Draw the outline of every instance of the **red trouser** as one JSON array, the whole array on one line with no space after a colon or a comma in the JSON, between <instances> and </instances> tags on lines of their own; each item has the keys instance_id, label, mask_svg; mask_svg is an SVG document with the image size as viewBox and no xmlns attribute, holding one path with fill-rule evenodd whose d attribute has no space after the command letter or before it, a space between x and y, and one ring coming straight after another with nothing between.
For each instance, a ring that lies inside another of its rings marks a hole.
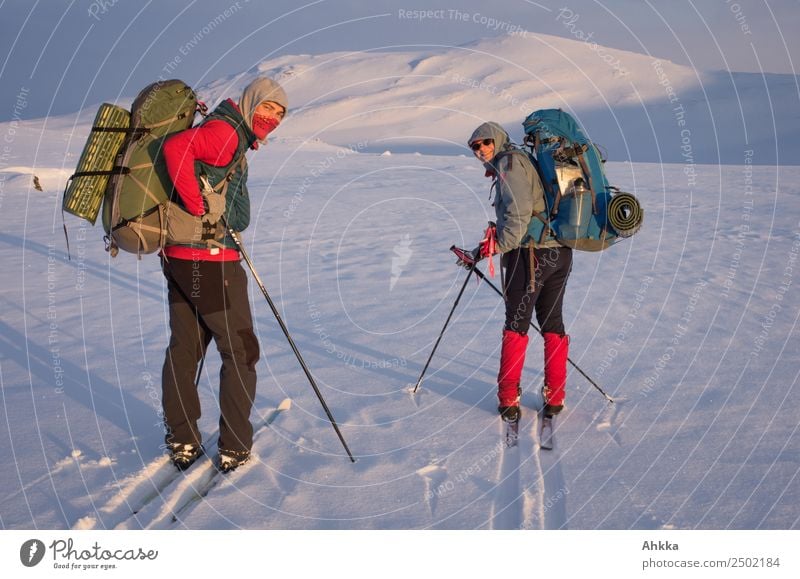
<instances>
[{"instance_id":1,"label":"red trouser","mask_svg":"<svg viewBox=\"0 0 800 579\"><path fill-rule=\"evenodd\" d=\"M498 377L498 397L500 406L517 406L519 401L521 375L523 369L529 336L506 330L503 332L500 369Z\"/></svg>"},{"instance_id":2,"label":"red trouser","mask_svg":"<svg viewBox=\"0 0 800 579\"><path fill-rule=\"evenodd\" d=\"M569 336L552 333L544 333L544 372L545 376L544 395L545 403L552 406L563 406L565 398L565 390L567 374L567 362L569 343Z\"/></svg>"}]
</instances>

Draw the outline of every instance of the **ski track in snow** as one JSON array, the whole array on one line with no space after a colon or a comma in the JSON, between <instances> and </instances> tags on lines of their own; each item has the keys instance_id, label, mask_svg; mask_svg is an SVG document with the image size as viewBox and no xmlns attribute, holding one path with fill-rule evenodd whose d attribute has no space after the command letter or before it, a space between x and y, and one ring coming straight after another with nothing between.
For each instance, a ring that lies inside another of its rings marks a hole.
<instances>
[{"instance_id":1,"label":"ski track in snow","mask_svg":"<svg viewBox=\"0 0 800 579\"><path fill-rule=\"evenodd\" d=\"M541 454L537 432L538 426L538 413L534 410L527 410L530 417L529 422L522 431L519 447L521 462L521 477L520 492L522 496L521 515L518 529L547 529L546 523L544 519L543 502L546 493L545 480L543 476Z\"/></svg>"},{"instance_id":2,"label":"ski track in snow","mask_svg":"<svg viewBox=\"0 0 800 579\"><path fill-rule=\"evenodd\" d=\"M210 451L197 473L187 478L186 484L178 487L172 494L154 520L147 525L147 529L167 529L175 525L184 526L184 520L198 504L204 501L209 494L218 486L238 477L245 470L250 468L259 462L257 454L252 452L249 462L238 469L227 474L219 472L212 457L217 453ZM255 428L253 443L253 447L262 436L283 413L291 408L291 399L286 398L276 408L270 411L266 419ZM193 465L188 472L194 471L198 465Z\"/></svg>"},{"instance_id":3,"label":"ski track in snow","mask_svg":"<svg viewBox=\"0 0 800 579\"><path fill-rule=\"evenodd\" d=\"M164 490L177 475L174 467L169 461L168 457L164 455L152 461L143 468L141 472L134 474L119 483L119 490L106 504L97 509L96 515L101 519L89 516L80 519L71 527L80 529L94 528L99 524L105 528L116 528L127 520L141 508L161 494Z\"/></svg>"},{"instance_id":4,"label":"ski track in snow","mask_svg":"<svg viewBox=\"0 0 800 579\"><path fill-rule=\"evenodd\" d=\"M559 431L559 420L555 419L553 435L555 439L554 449L550 450L541 450L539 454L543 493L541 499L541 515L544 529L554 530L559 529L567 529L568 515L566 505L567 484L562 468L558 451L559 443L558 437ZM537 412L537 423L539 414Z\"/></svg>"},{"instance_id":5,"label":"ski track in snow","mask_svg":"<svg viewBox=\"0 0 800 579\"><path fill-rule=\"evenodd\" d=\"M163 495L163 501L157 501L146 506L133 517L144 529L169 529L173 522L173 517L177 515L184 505L190 502L211 478L215 470L211 456L207 455L200 459L181 476L168 486Z\"/></svg>"},{"instance_id":6,"label":"ski track in snow","mask_svg":"<svg viewBox=\"0 0 800 579\"><path fill-rule=\"evenodd\" d=\"M516 529L520 528L523 503L520 482L520 470L522 466L521 453L522 437L519 438L516 446L502 449L498 463L498 471L491 511L491 529ZM504 435L506 426L504 422L498 418L499 430L498 435L505 445ZM520 420L520 430L524 427L524 420Z\"/></svg>"},{"instance_id":7,"label":"ski track in snow","mask_svg":"<svg viewBox=\"0 0 800 579\"><path fill-rule=\"evenodd\" d=\"M565 496L566 483L557 451L540 449L539 430L539 412L524 412L520 424L520 435L517 446L503 450L498 466L495 495L492 504L492 529L567 529L567 514Z\"/></svg>"},{"instance_id":8,"label":"ski track in snow","mask_svg":"<svg viewBox=\"0 0 800 579\"><path fill-rule=\"evenodd\" d=\"M223 480L213 463L217 448L218 432L216 432L205 447L205 454L185 472L176 470L165 454L150 462L139 472L120 482L118 492L95 512L101 519L93 516L82 516L72 525L72 529L94 529L100 523L103 528L124 529L169 529L176 524L181 525L183 518L197 502L202 501ZM263 431L284 411L291 407L291 401L287 399L269 414L267 419L256 431L254 441L258 439ZM254 453L251 458L251 463L258 461Z\"/></svg>"},{"instance_id":9,"label":"ski track in snow","mask_svg":"<svg viewBox=\"0 0 800 579\"><path fill-rule=\"evenodd\" d=\"M204 500L214 488L222 482L221 475L210 457L208 461L204 462L193 480L178 491L170 499L169 504L165 506L154 521L147 525L147 529L167 529L173 526L184 526L184 519L195 505Z\"/></svg>"}]
</instances>

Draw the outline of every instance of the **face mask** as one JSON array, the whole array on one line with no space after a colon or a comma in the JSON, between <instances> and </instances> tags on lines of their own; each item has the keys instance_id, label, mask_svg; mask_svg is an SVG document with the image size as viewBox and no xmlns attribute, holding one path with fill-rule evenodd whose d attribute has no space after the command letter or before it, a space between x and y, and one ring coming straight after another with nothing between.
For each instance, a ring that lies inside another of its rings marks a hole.
<instances>
[{"instance_id":1,"label":"face mask","mask_svg":"<svg viewBox=\"0 0 800 579\"><path fill-rule=\"evenodd\" d=\"M262 115L254 115L252 119L252 130L256 137L260 141L264 141L269 133L273 131L279 124L278 120L274 118L261 116Z\"/></svg>"}]
</instances>

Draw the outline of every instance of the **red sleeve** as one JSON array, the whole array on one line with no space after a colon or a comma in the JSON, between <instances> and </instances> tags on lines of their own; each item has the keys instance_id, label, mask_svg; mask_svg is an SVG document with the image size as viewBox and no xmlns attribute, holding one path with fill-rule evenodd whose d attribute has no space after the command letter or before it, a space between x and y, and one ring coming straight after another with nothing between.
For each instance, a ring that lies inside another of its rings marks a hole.
<instances>
[{"instance_id":1,"label":"red sleeve","mask_svg":"<svg viewBox=\"0 0 800 579\"><path fill-rule=\"evenodd\" d=\"M185 130L169 138L164 144L163 151L168 173L188 212L198 216L203 215L204 208L199 186L195 174L195 161L200 161L213 166L225 166L232 161L238 145L238 137L235 129L223 120L212 120L197 128Z\"/></svg>"}]
</instances>

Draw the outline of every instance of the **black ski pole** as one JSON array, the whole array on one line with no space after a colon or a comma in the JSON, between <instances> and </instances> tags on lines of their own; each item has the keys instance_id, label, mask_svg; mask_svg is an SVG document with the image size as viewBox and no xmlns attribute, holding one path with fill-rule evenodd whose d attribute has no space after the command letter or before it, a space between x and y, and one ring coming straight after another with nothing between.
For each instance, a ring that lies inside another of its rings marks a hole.
<instances>
[{"instance_id":1,"label":"black ski pole","mask_svg":"<svg viewBox=\"0 0 800 579\"><path fill-rule=\"evenodd\" d=\"M352 462L356 462L347 444L344 439L336 422L323 397L315 381L302 356L290 335L288 330L277 309L270 297L239 237L237 233L227 225L224 215L220 220L226 228L248 266L255 280L266 300L273 314L280 326L305 374L346 452Z\"/></svg>"},{"instance_id":2,"label":"black ski pole","mask_svg":"<svg viewBox=\"0 0 800 579\"><path fill-rule=\"evenodd\" d=\"M442 329L436 341L428 359L422 371L413 391L415 393L421 383L430 363L457 306L464 292L473 272L477 271L475 266L469 267L469 272L465 279Z\"/></svg>"},{"instance_id":3,"label":"black ski pole","mask_svg":"<svg viewBox=\"0 0 800 579\"><path fill-rule=\"evenodd\" d=\"M204 339L203 349L200 361L199 368L198 367L195 383L195 390L199 390L199 385L201 378L208 347L212 338L207 334ZM199 326L198 329L199 332Z\"/></svg>"},{"instance_id":4,"label":"black ski pole","mask_svg":"<svg viewBox=\"0 0 800 579\"><path fill-rule=\"evenodd\" d=\"M567 359L570 364L604 396L610 403L614 403L613 399L593 380L576 364L568 357ZM485 276L476 266L473 269L480 279L484 281L499 295L503 297L502 292L489 280ZM542 332L538 326L531 320L530 324L541 336Z\"/></svg>"},{"instance_id":5,"label":"black ski pole","mask_svg":"<svg viewBox=\"0 0 800 579\"><path fill-rule=\"evenodd\" d=\"M199 369L198 367L195 383L195 390L199 390L199 385L203 370L206 353L205 350L200 360Z\"/></svg>"}]
</instances>

